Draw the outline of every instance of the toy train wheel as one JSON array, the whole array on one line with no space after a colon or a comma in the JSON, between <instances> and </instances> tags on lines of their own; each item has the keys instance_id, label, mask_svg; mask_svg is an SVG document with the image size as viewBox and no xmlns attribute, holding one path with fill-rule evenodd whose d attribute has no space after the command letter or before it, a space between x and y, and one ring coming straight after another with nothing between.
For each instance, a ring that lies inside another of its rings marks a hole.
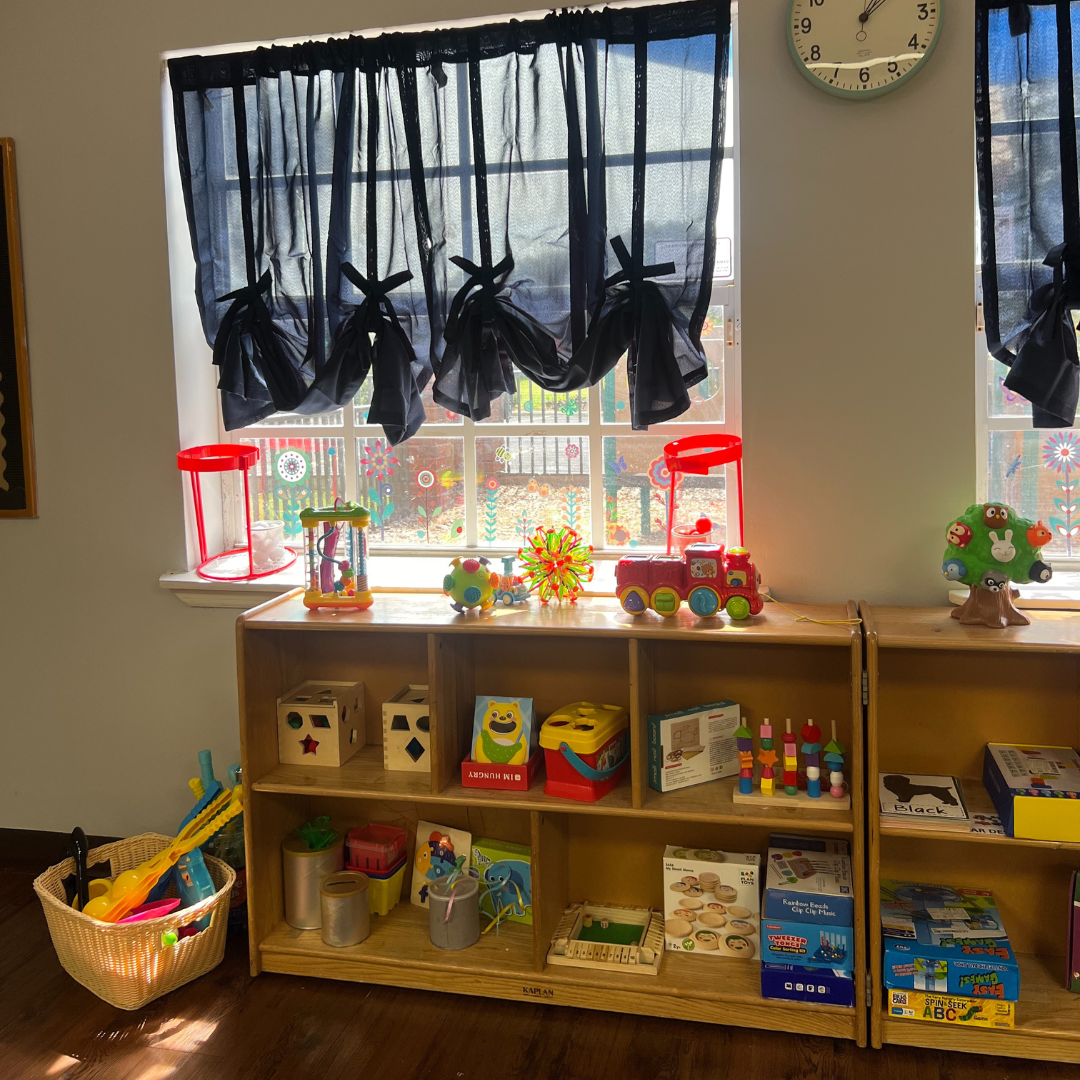
<instances>
[{"instance_id":1,"label":"toy train wheel","mask_svg":"<svg viewBox=\"0 0 1080 1080\"><path fill-rule=\"evenodd\" d=\"M640 586L629 586L619 595L620 603L624 611L633 615L643 614L649 607L649 595Z\"/></svg>"},{"instance_id":2,"label":"toy train wheel","mask_svg":"<svg viewBox=\"0 0 1080 1080\"><path fill-rule=\"evenodd\" d=\"M514 604L514 593L507 591L502 593L500 598L503 605L509 607Z\"/></svg>"},{"instance_id":3,"label":"toy train wheel","mask_svg":"<svg viewBox=\"0 0 1080 1080\"><path fill-rule=\"evenodd\" d=\"M716 615L720 606L720 598L714 590L705 586L699 586L689 593L688 605L694 614L704 618Z\"/></svg>"},{"instance_id":4,"label":"toy train wheel","mask_svg":"<svg viewBox=\"0 0 1080 1080\"><path fill-rule=\"evenodd\" d=\"M725 606L725 610L730 617L735 620L742 620L748 617L751 612L751 606L749 601L746 597L740 596L732 596L728 600Z\"/></svg>"},{"instance_id":5,"label":"toy train wheel","mask_svg":"<svg viewBox=\"0 0 1080 1080\"><path fill-rule=\"evenodd\" d=\"M672 587L662 586L652 592L650 605L656 612L665 617L671 617L677 613L682 601L678 593Z\"/></svg>"}]
</instances>

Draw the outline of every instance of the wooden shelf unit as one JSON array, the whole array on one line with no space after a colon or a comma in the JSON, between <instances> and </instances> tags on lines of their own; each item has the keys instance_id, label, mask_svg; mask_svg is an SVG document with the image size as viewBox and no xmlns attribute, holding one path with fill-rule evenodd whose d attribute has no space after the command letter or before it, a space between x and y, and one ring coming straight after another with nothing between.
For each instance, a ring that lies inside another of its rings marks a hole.
<instances>
[{"instance_id":1,"label":"wooden shelf unit","mask_svg":"<svg viewBox=\"0 0 1080 1080\"><path fill-rule=\"evenodd\" d=\"M869 950L872 978L871 1039L874 1046L890 1043L1035 1059L1080 1062L1080 997L1064 988L1069 872L1080 864L1080 844L1031 841L880 820L877 794L879 771L960 776L969 811L994 811L980 780L984 746L991 741L1077 745L1080 740L1080 616L1064 612L1028 612L1032 625L1001 630L961 626L947 608L875 607L860 605L864 621L868 681L867 748ZM883 991L879 886L881 878L992 889L1021 968L1021 990L1014 1031L983 1029L891 1017L887 1012Z\"/></svg>"},{"instance_id":2,"label":"wooden shelf unit","mask_svg":"<svg viewBox=\"0 0 1080 1080\"><path fill-rule=\"evenodd\" d=\"M774 606L747 624L701 623L685 610L673 618L627 616L612 598L592 598L567 607L531 605L457 616L441 596L382 594L367 613L308 613L296 592L255 608L238 619L237 640L245 809L251 970L327 977L845 1038L866 1044L861 672L863 639L858 625L805 622ZM661 857L666 843L763 854L772 831L846 837L852 843L856 898L855 1009L761 999L757 962L667 953L658 978L549 966L544 962L553 929L569 902L587 900L663 907ZM429 946L425 912L404 901L386 917L373 916L371 937L352 949L324 947L318 932L295 931L283 921L280 841L297 825L317 814L330 814L339 829L375 820L405 824L412 848L419 819L532 846L534 925L505 925L470 949L446 954ZM833 812L733 804L734 778L660 796L647 786L646 716L726 697L738 701L752 726L764 717L835 721L847 750L853 809ZM596 804L545 797L541 778L528 793L466 789L460 784L460 762L468 751L476 692L533 697L539 719L568 702L582 699L618 703L631 710L632 769L620 787ZM275 699L306 677L365 681L368 745L341 768L308 768L278 764ZM431 689L431 775L383 771L381 704L403 685L427 681ZM855 605L799 607L800 614L819 620L854 619Z\"/></svg>"}]
</instances>

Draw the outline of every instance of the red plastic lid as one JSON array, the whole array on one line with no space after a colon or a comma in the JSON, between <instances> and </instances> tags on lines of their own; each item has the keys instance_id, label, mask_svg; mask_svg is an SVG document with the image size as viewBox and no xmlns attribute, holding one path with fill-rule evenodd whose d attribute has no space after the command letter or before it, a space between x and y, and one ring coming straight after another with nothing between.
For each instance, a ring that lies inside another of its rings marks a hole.
<instances>
[{"instance_id":1,"label":"red plastic lid","mask_svg":"<svg viewBox=\"0 0 1080 1080\"><path fill-rule=\"evenodd\" d=\"M668 443L664 448L665 463L669 471L699 475L706 474L711 467L740 460L742 456L742 438L735 436L718 434L686 436Z\"/></svg>"},{"instance_id":2,"label":"red plastic lid","mask_svg":"<svg viewBox=\"0 0 1080 1080\"><path fill-rule=\"evenodd\" d=\"M243 444L212 444L190 448L177 453L177 466L181 471L195 472L215 472L237 470L245 471L259 459L259 447Z\"/></svg>"}]
</instances>

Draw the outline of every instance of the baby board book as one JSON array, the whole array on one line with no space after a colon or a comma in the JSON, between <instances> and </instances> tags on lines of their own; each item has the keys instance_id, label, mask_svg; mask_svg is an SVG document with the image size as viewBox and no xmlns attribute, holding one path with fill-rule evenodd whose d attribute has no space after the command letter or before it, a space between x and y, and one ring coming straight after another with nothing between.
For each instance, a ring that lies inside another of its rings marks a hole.
<instances>
[{"instance_id":1,"label":"baby board book","mask_svg":"<svg viewBox=\"0 0 1080 1080\"><path fill-rule=\"evenodd\" d=\"M471 755L474 762L510 765L525 765L538 746L539 726L536 722L533 700L529 698L477 696L475 700Z\"/></svg>"},{"instance_id":2,"label":"baby board book","mask_svg":"<svg viewBox=\"0 0 1080 1080\"><path fill-rule=\"evenodd\" d=\"M932 823L938 821L967 821L968 815L957 778L949 776L882 772L879 776L879 803L881 816L894 820L903 820Z\"/></svg>"},{"instance_id":3,"label":"baby board book","mask_svg":"<svg viewBox=\"0 0 1080 1080\"><path fill-rule=\"evenodd\" d=\"M740 706L735 702L725 700L662 714L650 714L647 720L650 786L657 791L666 792L737 774L739 770L735 733L740 724Z\"/></svg>"},{"instance_id":4,"label":"baby board book","mask_svg":"<svg viewBox=\"0 0 1080 1080\"><path fill-rule=\"evenodd\" d=\"M532 924L531 865L531 850L528 846L483 838L474 838L471 845L471 871L481 882L480 899L480 914L491 920L505 909L503 920Z\"/></svg>"},{"instance_id":5,"label":"baby board book","mask_svg":"<svg viewBox=\"0 0 1080 1080\"><path fill-rule=\"evenodd\" d=\"M472 837L470 832L443 826L421 820L417 825L410 897L412 905L428 907L428 888L437 878L448 875L457 867L463 874L468 872Z\"/></svg>"},{"instance_id":6,"label":"baby board book","mask_svg":"<svg viewBox=\"0 0 1080 1080\"><path fill-rule=\"evenodd\" d=\"M987 743L984 756L983 783L995 806L1006 835L1029 839L1075 842L1080 841L1080 755L1071 747L1042 746L996 743Z\"/></svg>"},{"instance_id":7,"label":"baby board book","mask_svg":"<svg viewBox=\"0 0 1080 1080\"><path fill-rule=\"evenodd\" d=\"M1019 971L992 893L984 890L881 880L880 905L884 952L883 979L886 989L909 989L1015 1002L1019 993Z\"/></svg>"},{"instance_id":8,"label":"baby board book","mask_svg":"<svg viewBox=\"0 0 1080 1080\"><path fill-rule=\"evenodd\" d=\"M770 919L796 922L829 924L848 927L853 925L853 891L851 867L846 841L781 835L771 835L766 863L764 915Z\"/></svg>"},{"instance_id":9,"label":"baby board book","mask_svg":"<svg viewBox=\"0 0 1080 1080\"><path fill-rule=\"evenodd\" d=\"M759 855L727 853L713 850L669 846L665 849L663 866L665 930L665 950L695 952L710 956L760 960L759 928L761 871Z\"/></svg>"}]
</instances>

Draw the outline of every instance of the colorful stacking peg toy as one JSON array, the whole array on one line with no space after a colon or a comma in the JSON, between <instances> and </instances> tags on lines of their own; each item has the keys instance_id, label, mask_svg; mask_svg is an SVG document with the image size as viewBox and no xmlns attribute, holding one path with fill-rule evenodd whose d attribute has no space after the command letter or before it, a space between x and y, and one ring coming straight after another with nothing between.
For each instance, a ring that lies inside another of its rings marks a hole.
<instances>
[{"instance_id":1,"label":"colorful stacking peg toy","mask_svg":"<svg viewBox=\"0 0 1080 1080\"><path fill-rule=\"evenodd\" d=\"M796 738L791 729L791 721L789 717L786 721L786 730L782 736L783 746L783 778L785 793L790 796L798 795L798 765L796 749Z\"/></svg>"},{"instance_id":2,"label":"colorful stacking peg toy","mask_svg":"<svg viewBox=\"0 0 1080 1080\"><path fill-rule=\"evenodd\" d=\"M734 733L740 765L739 778L739 791L744 794L751 794L753 790L753 740L751 731L746 727L745 723L741 723Z\"/></svg>"},{"instance_id":3,"label":"colorful stacking peg toy","mask_svg":"<svg viewBox=\"0 0 1080 1080\"><path fill-rule=\"evenodd\" d=\"M773 748L772 727L766 718L759 727L760 750L756 758L763 765L760 784L760 788L762 796L772 796L774 792L774 772L772 766L777 763L777 756Z\"/></svg>"},{"instance_id":4,"label":"colorful stacking peg toy","mask_svg":"<svg viewBox=\"0 0 1080 1080\"><path fill-rule=\"evenodd\" d=\"M843 767L845 762L843 745L838 742L836 734L836 724L834 719L831 726L831 741L825 746L824 759L829 770L830 788L830 795L837 800L844 797L844 785Z\"/></svg>"},{"instance_id":5,"label":"colorful stacking peg toy","mask_svg":"<svg viewBox=\"0 0 1080 1080\"><path fill-rule=\"evenodd\" d=\"M800 728L800 736L802 740L801 751L804 757L807 785L806 789L808 798L821 798L820 769L821 739L822 733L819 727L809 720Z\"/></svg>"}]
</instances>

